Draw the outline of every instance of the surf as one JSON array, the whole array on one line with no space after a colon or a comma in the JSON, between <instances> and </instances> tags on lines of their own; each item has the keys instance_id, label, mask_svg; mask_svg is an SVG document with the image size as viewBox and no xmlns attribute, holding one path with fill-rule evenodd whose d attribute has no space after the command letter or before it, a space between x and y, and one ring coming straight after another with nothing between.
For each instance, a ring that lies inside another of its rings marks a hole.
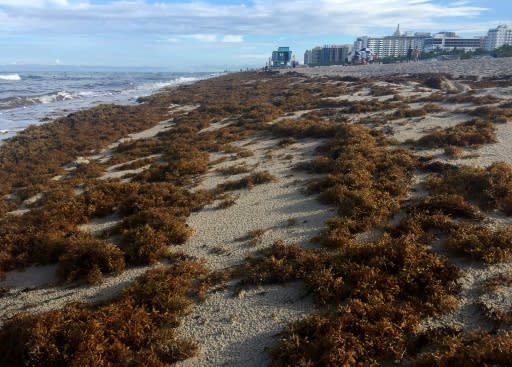
<instances>
[{"instance_id":1,"label":"surf","mask_svg":"<svg viewBox=\"0 0 512 367\"><path fill-rule=\"evenodd\" d=\"M19 74L0 74L0 80L11 81L17 81L21 80L21 78Z\"/></svg>"}]
</instances>

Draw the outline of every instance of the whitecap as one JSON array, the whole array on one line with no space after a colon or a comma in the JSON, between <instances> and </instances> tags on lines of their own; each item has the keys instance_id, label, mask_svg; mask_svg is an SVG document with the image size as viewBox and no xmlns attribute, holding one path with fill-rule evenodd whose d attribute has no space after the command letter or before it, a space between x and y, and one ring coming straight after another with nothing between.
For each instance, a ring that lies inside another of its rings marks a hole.
<instances>
[{"instance_id":1,"label":"whitecap","mask_svg":"<svg viewBox=\"0 0 512 367\"><path fill-rule=\"evenodd\" d=\"M70 93L65 91L61 91L59 92L41 96L31 97L27 98L27 101L31 102L28 104L36 104L38 103L47 104L60 101L65 101L74 99L78 97L79 96L75 93Z\"/></svg>"},{"instance_id":2,"label":"whitecap","mask_svg":"<svg viewBox=\"0 0 512 367\"><path fill-rule=\"evenodd\" d=\"M204 78L198 77L190 77L182 76L166 81L153 83L149 83L141 86L141 87L145 87L150 89L152 90L156 90L164 88L178 86L184 84L189 84L200 80Z\"/></svg>"},{"instance_id":3,"label":"whitecap","mask_svg":"<svg viewBox=\"0 0 512 367\"><path fill-rule=\"evenodd\" d=\"M21 80L21 79L20 75L16 74L0 74L0 80L13 81L17 81Z\"/></svg>"}]
</instances>

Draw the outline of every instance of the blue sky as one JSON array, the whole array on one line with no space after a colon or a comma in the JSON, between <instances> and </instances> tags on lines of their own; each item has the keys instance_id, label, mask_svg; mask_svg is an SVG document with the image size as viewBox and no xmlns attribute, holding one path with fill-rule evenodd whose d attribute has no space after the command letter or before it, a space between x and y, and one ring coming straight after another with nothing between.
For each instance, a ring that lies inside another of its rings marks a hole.
<instances>
[{"instance_id":1,"label":"blue sky","mask_svg":"<svg viewBox=\"0 0 512 367\"><path fill-rule=\"evenodd\" d=\"M454 31L463 36L483 35L498 24L512 24L512 2L508 0L308 0L190 0L0 0L0 65L16 64L75 65L140 67L141 66L162 67L172 71L187 71L229 69L250 66L263 66L273 50L279 46L290 46L301 61L304 50L318 45L352 43L355 38L362 35L382 36L391 34L399 23L402 31Z\"/></svg>"}]
</instances>

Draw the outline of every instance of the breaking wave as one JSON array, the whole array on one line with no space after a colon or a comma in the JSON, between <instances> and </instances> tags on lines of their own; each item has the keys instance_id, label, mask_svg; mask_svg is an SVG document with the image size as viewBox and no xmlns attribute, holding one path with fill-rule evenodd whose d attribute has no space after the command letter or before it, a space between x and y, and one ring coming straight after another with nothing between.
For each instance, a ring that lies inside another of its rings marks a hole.
<instances>
[{"instance_id":1,"label":"breaking wave","mask_svg":"<svg viewBox=\"0 0 512 367\"><path fill-rule=\"evenodd\" d=\"M74 92L62 91L54 92L42 95L30 96L13 96L0 99L0 110L30 106L40 104L48 104L56 102L95 98L94 97L111 99L113 96L134 93L150 94L156 90L194 82L203 79L199 77L179 77L171 80L159 82L150 82L135 86L131 89L119 90L85 91L78 91Z\"/></svg>"},{"instance_id":2,"label":"breaking wave","mask_svg":"<svg viewBox=\"0 0 512 367\"><path fill-rule=\"evenodd\" d=\"M163 82L153 83L152 86L155 89L159 89L163 88L176 86L178 85L192 83L196 81L200 80L203 78L195 77L178 77L178 78Z\"/></svg>"},{"instance_id":3,"label":"breaking wave","mask_svg":"<svg viewBox=\"0 0 512 367\"><path fill-rule=\"evenodd\" d=\"M27 106L38 104L47 104L60 101L66 101L84 97L88 96L89 92L77 93L70 93L63 91L58 92L45 95L37 96L18 96L0 99L0 109L6 109Z\"/></svg>"},{"instance_id":4,"label":"breaking wave","mask_svg":"<svg viewBox=\"0 0 512 367\"><path fill-rule=\"evenodd\" d=\"M20 75L16 74L0 74L0 80L13 81L17 81L21 80L21 79Z\"/></svg>"}]
</instances>

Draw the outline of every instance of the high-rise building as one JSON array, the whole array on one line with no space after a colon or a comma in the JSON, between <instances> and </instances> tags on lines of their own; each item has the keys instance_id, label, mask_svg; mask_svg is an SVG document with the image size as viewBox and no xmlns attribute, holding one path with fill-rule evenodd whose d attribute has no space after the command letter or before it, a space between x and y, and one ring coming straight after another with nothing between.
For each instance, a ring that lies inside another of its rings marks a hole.
<instances>
[{"instance_id":1,"label":"high-rise building","mask_svg":"<svg viewBox=\"0 0 512 367\"><path fill-rule=\"evenodd\" d=\"M359 37L354 43L354 48L357 50L367 47L377 58L392 57L401 57L407 55L407 51L410 47L414 49L417 47L422 50L423 48L425 39L431 37L430 33L415 33L412 35L408 32L409 35L394 35L399 33L399 27L398 27L393 36L377 37Z\"/></svg>"},{"instance_id":2,"label":"high-rise building","mask_svg":"<svg viewBox=\"0 0 512 367\"><path fill-rule=\"evenodd\" d=\"M504 45L512 45L512 25L500 25L493 29L489 29L487 36L483 37L462 38L454 32L440 32L433 35L426 32L401 32L399 23L391 36L377 37L360 36L353 42L353 51L350 45L339 46L337 45L318 47L306 51L304 55L304 63L310 65L321 65L344 64L348 58L361 54L370 54L373 60L381 60L387 57L402 57L407 56L409 49L419 49L427 52L435 50L448 51L458 50L469 51L474 51L481 48L485 48L488 50L493 50Z\"/></svg>"},{"instance_id":3,"label":"high-rise building","mask_svg":"<svg viewBox=\"0 0 512 367\"><path fill-rule=\"evenodd\" d=\"M272 67L288 67L290 62L291 62L292 56L292 52L289 47L278 47L278 50L272 52Z\"/></svg>"},{"instance_id":4,"label":"high-rise building","mask_svg":"<svg viewBox=\"0 0 512 367\"><path fill-rule=\"evenodd\" d=\"M424 50L428 52L436 50L449 51L456 50L471 51L475 51L476 49L483 48L485 43L483 37L463 38L460 37L453 32L440 32L433 35L432 37L425 39L424 44Z\"/></svg>"},{"instance_id":5,"label":"high-rise building","mask_svg":"<svg viewBox=\"0 0 512 367\"><path fill-rule=\"evenodd\" d=\"M312 49L311 65L321 65L322 47L316 47Z\"/></svg>"},{"instance_id":6,"label":"high-rise building","mask_svg":"<svg viewBox=\"0 0 512 367\"><path fill-rule=\"evenodd\" d=\"M489 29L489 30L485 39L485 48L488 50L493 50L500 47L504 45L512 45L512 25L499 25L498 27L493 29Z\"/></svg>"},{"instance_id":7,"label":"high-rise building","mask_svg":"<svg viewBox=\"0 0 512 367\"><path fill-rule=\"evenodd\" d=\"M322 47L316 47L311 50L307 50L304 55L304 63L310 65L333 65L342 64L346 63L348 55L351 50L351 45L326 45Z\"/></svg>"},{"instance_id":8,"label":"high-rise building","mask_svg":"<svg viewBox=\"0 0 512 367\"><path fill-rule=\"evenodd\" d=\"M304 54L304 63L305 65L309 65L312 64L312 51L310 50L306 50Z\"/></svg>"},{"instance_id":9,"label":"high-rise building","mask_svg":"<svg viewBox=\"0 0 512 367\"><path fill-rule=\"evenodd\" d=\"M364 48L367 48L368 46L369 37L367 36L363 36L357 38L353 45L353 48L356 50L360 50Z\"/></svg>"},{"instance_id":10,"label":"high-rise building","mask_svg":"<svg viewBox=\"0 0 512 367\"><path fill-rule=\"evenodd\" d=\"M328 65L345 64L349 51L349 47L341 45L325 45L322 49L321 54L320 63L324 65Z\"/></svg>"}]
</instances>

